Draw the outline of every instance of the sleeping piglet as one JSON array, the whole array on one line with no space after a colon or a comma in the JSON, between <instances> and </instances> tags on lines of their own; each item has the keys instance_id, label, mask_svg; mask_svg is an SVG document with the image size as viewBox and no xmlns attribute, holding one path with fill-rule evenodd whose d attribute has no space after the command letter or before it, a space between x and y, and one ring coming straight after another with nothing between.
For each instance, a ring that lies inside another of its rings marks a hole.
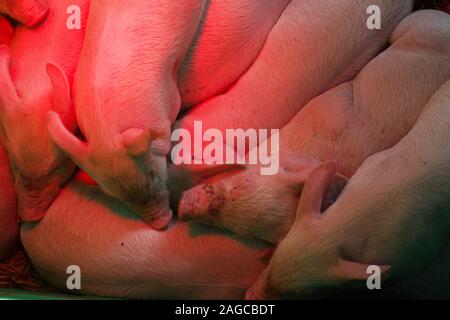
<instances>
[{"instance_id":1,"label":"sleeping piglet","mask_svg":"<svg viewBox=\"0 0 450 320\"><path fill-rule=\"evenodd\" d=\"M271 14L259 17L259 10L249 17L251 24L246 23L238 14L236 20L243 25L240 32L223 33L233 25L228 22L214 33L200 36L197 45L205 48L195 49L187 63L189 69L193 63L193 76L180 78L181 89L192 92L183 102L196 102L195 106L190 109L175 123L175 128L187 129L193 136L195 121L202 121L203 131L211 128L220 130L224 135L226 129L281 129L311 100L331 88L353 79L366 64L385 48L388 43L389 36L399 22L411 12L413 5L413 0L343 0L339 1L319 0L291 0L271 30L261 50L250 66L223 91L215 91L215 95L204 101L193 100L192 96L208 93L221 82L229 81L231 74L246 61L265 31L262 21L270 21L269 17L276 13L280 4L274 5L278 1L271 0L275 9L267 8ZM373 5L377 5L382 13L382 29L372 30L367 27L367 9ZM258 0L255 6L260 7L268 0ZM211 22L211 29L217 25L214 21L221 21L220 16ZM186 166L186 170L194 173L199 172L194 168ZM246 2L255 2L255 0L237 1L240 7ZM213 60L220 54L225 54L222 59ZM245 48L239 43L247 39ZM216 6L213 1L211 7ZM217 41L210 41L216 37Z\"/></svg>"},{"instance_id":2,"label":"sleeping piglet","mask_svg":"<svg viewBox=\"0 0 450 320\"><path fill-rule=\"evenodd\" d=\"M280 132L280 171L272 176L261 176L259 166L250 165L242 172L213 177L184 193L179 204L179 218L198 220L224 228L246 236L253 236L276 244L287 232L294 219L296 204L306 177L321 161L337 159L339 174L333 184L337 192L345 181L345 177L350 177L367 157L395 145L413 126L430 97L450 76L450 19L447 14L436 11L419 11L405 18L396 28L390 38L390 47L365 66L355 79L334 88L314 99L291 120ZM333 194L329 194L329 201L333 201ZM410 88L421 88L414 91Z\"/></svg>"},{"instance_id":3,"label":"sleeping piglet","mask_svg":"<svg viewBox=\"0 0 450 320\"><path fill-rule=\"evenodd\" d=\"M246 291L266 265L267 260L263 258L264 248L260 242L234 237L217 229L193 223L174 223L163 233L148 227L132 210L116 199L109 197L96 185L90 184L83 175L77 174L62 190L51 206L45 218L36 224L24 223L21 229L21 239L32 262L41 277L50 284L63 290L67 290L68 266L77 265L81 271L81 290L75 290L71 293L136 299L242 299Z\"/></svg>"},{"instance_id":4,"label":"sleeping piglet","mask_svg":"<svg viewBox=\"0 0 450 320\"><path fill-rule=\"evenodd\" d=\"M201 19L205 3L197 0L167 1L163 0L149 1L100 0L91 2L85 42L76 74L74 86L74 100L78 123L86 141L82 141L66 128L57 112L48 113L48 129L53 141L99 184L106 193L121 200L132 208L149 224L156 229L163 229L171 221L172 213L168 204L168 192L166 188L166 156L170 147L171 122L175 119L180 107L180 97L176 82L177 72L193 40Z\"/></svg>"},{"instance_id":5,"label":"sleeping piglet","mask_svg":"<svg viewBox=\"0 0 450 320\"><path fill-rule=\"evenodd\" d=\"M48 127L53 140L85 171L96 181L105 192L127 204L154 228L161 229L167 226L173 216L168 202L166 158L171 146L171 127L182 106L186 107L226 90L251 65L264 43L267 35L289 1L285 0L243 1L231 0L206 3L198 0L166 1L115 1L96 1L92 3L85 44L76 76L74 89L76 114L85 141L79 139L65 129L56 112L48 115Z\"/></svg>"},{"instance_id":6,"label":"sleeping piglet","mask_svg":"<svg viewBox=\"0 0 450 320\"><path fill-rule=\"evenodd\" d=\"M84 36L84 23L88 13L88 0L53 0L48 3L50 7L47 19L37 27L32 29L19 25L15 30L14 35L8 47L4 46L0 47L0 123L2 130L0 136L8 152L18 197L19 213L23 221L36 221L44 216L48 207L59 192L60 188L71 176L76 168L72 160L56 148L47 132L45 116L48 111L53 110L60 113L69 129L74 131L77 127L70 97L70 86L79 57ZM78 5L81 10L81 29L70 30L67 26L67 8L72 5Z\"/></svg>"},{"instance_id":7,"label":"sleeping piglet","mask_svg":"<svg viewBox=\"0 0 450 320\"><path fill-rule=\"evenodd\" d=\"M397 144L392 148L369 157L350 180L335 204L325 211L321 211L323 198L336 172L336 164L332 162L325 163L313 172L307 181L298 207L295 221L285 238L280 242L267 268L247 293L247 298L255 299L314 295L319 290L338 288L349 284L353 280L367 280L369 265L377 265L383 275L395 280L412 279L427 266L446 244L450 229L449 205L450 181L450 80L448 80L430 100L412 130ZM443 273L439 273L442 277L441 281L448 279L448 269ZM433 284L426 291L433 291ZM415 290L416 282L412 281Z\"/></svg>"}]
</instances>

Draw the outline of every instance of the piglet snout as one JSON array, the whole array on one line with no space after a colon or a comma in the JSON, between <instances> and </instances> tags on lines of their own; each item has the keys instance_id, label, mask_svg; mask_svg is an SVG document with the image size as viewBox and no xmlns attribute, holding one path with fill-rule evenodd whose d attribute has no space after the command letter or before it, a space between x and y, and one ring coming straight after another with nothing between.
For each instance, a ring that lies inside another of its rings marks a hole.
<instances>
[{"instance_id":1,"label":"piglet snout","mask_svg":"<svg viewBox=\"0 0 450 320\"><path fill-rule=\"evenodd\" d=\"M178 218L183 221L196 218L198 216L208 213L209 203L209 198L205 190L202 186L196 186L188 191L184 192L181 198L180 202L178 206Z\"/></svg>"},{"instance_id":2,"label":"piglet snout","mask_svg":"<svg viewBox=\"0 0 450 320\"><path fill-rule=\"evenodd\" d=\"M207 224L216 219L213 219L223 213L228 204L234 201L240 196L245 195L247 186L249 182L246 175L243 176L239 175L229 177L227 172L222 175L218 175L208 180L208 183L198 185L190 189L183 192L178 208L178 215L181 220L200 219Z\"/></svg>"}]
</instances>

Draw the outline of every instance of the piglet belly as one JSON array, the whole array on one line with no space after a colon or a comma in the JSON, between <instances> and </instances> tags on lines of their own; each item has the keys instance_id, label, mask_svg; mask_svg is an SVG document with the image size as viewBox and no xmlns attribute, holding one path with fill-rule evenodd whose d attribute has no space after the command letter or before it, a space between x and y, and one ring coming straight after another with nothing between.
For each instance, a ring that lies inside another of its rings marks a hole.
<instances>
[{"instance_id":1,"label":"piglet belly","mask_svg":"<svg viewBox=\"0 0 450 320\"><path fill-rule=\"evenodd\" d=\"M178 77L178 84L182 100L182 107L185 109L224 92L234 84L251 66L256 59L264 44L270 32L273 28L290 1L290 0L222 0L220 1L211 1L205 12L204 18L195 40L189 52L180 69Z\"/></svg>"}]
</instances>

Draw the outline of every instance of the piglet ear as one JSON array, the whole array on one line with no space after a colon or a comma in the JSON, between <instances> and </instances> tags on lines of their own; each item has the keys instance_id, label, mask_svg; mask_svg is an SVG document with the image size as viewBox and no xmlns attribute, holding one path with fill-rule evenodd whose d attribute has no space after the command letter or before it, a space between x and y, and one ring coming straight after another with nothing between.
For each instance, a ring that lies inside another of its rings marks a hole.
<instances>
[{"instance_id":1,"label":"piglet ear","mask_svg":"<svg viewBox=\"0 0 450 320\"><path fill-rule=\"evenodd\" d=\"M296 185L300 185L304 184L306 180L314 169L318 167L321 163L321 161L311 156L304 154L293 153L287 152L283 157L281 165L288 174L287 176L291 183Z\"/></svg>"},{"instance_id":2,"label":"piglet ear","mask_svg":"<svg viewBox=\"0 0 450 320\"><path fill-rule=\"evenodd\" d=\"M369 278L373 274L372 265L351 261L346 259L340 258L338 262L335 266L331 268L330 272L330 276L334 279L339 280L365 280ZM381 265L377 266L373 265L373 266L378 267L380 272L380 276L384 275L385 276L390 269L390 265Z\"/></svg>"},{"instance_id":3,"label":"piglet ear","mask_svg":"<svg viewBox=\"0 0 450 320\"><path fill-rule=\"evenodd\" d=\"M305 217L320 216L324 200L329 189L332 184L333 180L336 175L337 165L335 161L327 161L322 164L312 171L312 172L307 179L301 195L297 211L297 220L301 220Z\"/></svg>"},{"instance_id":4,"label":"piglet ear","mask_svg":"<svg viewBox=\"0 0 450 320\"><path fill-rule=\"evenodd\" d=\"M131 155L136 157L141 156L145 154L149 151L150 147L151 139L151 133L149 129L130 128L121 133L121 140L123 145Z\"/></svg>"},{"instance_id":5,"label":"piglet ear","mask_svg":"<svg viewBox=\"0 0 450 320\"><path fill-rule=\"evenodd\" d=\"M66 75L62 69L56 65L52 63L48 63L46 66L46 70L52 84L53 89L52 100L52 110L61 115L63 118L71 113L72 109L71 100L70 90L70 86Z\"/></svg>"},{"instance_id":6,"label":"piglet ear","mask_svg":"<svg viewBox=\"0 0 450 320\"><path fill-rule=\"evenodd\" d=\"M327 193L324 199L323 200L322 205L321 212L324 212L335 203L345 187L348 181L348 179L344 176L340 174L336 174L333 178L332 183L328 189Z\"/></svg>"}]
</instances>

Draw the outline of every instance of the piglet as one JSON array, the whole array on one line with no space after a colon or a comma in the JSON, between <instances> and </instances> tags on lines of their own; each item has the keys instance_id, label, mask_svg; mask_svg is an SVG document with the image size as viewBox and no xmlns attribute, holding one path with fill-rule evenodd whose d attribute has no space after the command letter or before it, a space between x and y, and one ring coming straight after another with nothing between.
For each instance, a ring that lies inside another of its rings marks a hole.
<instances>
[{"instance_id":1,"label":"piglet","mask_svg":"<svg viewBox=\"0 0 450 320\"><path fill-rule=\"evenodd\" d=\"M0 0L0 13L8 15L15 19L21 23L29 27L34 27L45 19L49 11L49 7L48 0Z\"/></svg>"},{"instance_id":2,"label":"piglet","mask_svg":"<svg viewBox=\"0 0 450 320\"><path fill-rule=\"evenodd\" d=\"M185 192L181 198L178 213L181 219L195 219L248 236L253 236L276 244L287 232L294 219L295 208L305 180L310 173L321 161L338 159L338 176L333 184L334 194L343 188L344 181L353 174L367 157L393 146L410 131L431 96L450 76L449 16L439 11L419 11L405 18L395 29L390 40L390 47L370 62L353 81L345 83L330 90L313 100L292 119L280 132L280 168L277 174L270 176L261 175L260 166L250 165L244 170L222 177L213 177ZM333 195L329 194L329 201L333 201ZM264 143L260 148L267 148Z\"/></svg>"},{"instance_id":3,"label":"piglet","mask_svg":"<svg viewBox=\"0 0 450 320\"><path fill-rule=\"evenodd\" d=\"M450 81L449 79L429 101L412 130L397 144L392 148L369 157L355 173L334 205L324 212L320 211L324 196L336 171L336 163L327 162L314 171L308 179L301 197L294 224L275 251L268 267L247 293L247 298L257 299L290 296L300 297L323 293L323 289L341 288L354 280L366 280L370 274L369 265L377 265L381 274L397 281L415 278L415 274L423 272L424 268L436 257L447 242L450 229L449 204L450 178ZM448 280L448 268L445 273L440 273L443 281ZM413 281L413 289L417 284Z\"/></svg>"},{"instance_id":4,"label":"piglet","mask_svg":"<svg viewBox=\"0 0 450 320\"><path fill-rule=\"evenodd\" d=\"M181 100L177 84L177 72L197 32L205 5L204 1L194 0L170 1L161 0L155 1L138 0L132 2L121 0L91 1L90 15L87 28L87 34L74 84L74 101L78 123L86 141L78 139L64 124L57 111L49 113L47 117L49 133L55 143L100 185L105 192L127 204L155 229L162 229L168 225L172 217L168 202L166 157L170 148L171 125L179 112Z\"/></svg>"},{"instance_id":5,"label":"piglet","mask_svg":"<svg viewBox=\"0 0 450 320\"><path fill-rule=\"evenodd\" d=\"M23 221L36 221L42 218L63 184L70 178L76 168L72 160L56 148L47 131L45 117L46 113L51 110L59 112L70 131L75 131L77 126L71 102L70 86L79 57L84 36L84 25L88 12L88 0L53 0L48 3L50 8L46 21L33 29L22 26L18 26L8 47L4 46L0 47L0 123L2 131L0 136L8 152L18 197L19 213ZM67 8L75 4L80 8L81 24L80 29L68 29L67 24Z\"/></svg>"},{"instance_id":6,"label":"piglet","mask_svg":"<svg viewBox=\"0 0 450 320\"><path fill-rule=\"evenodd\" d=\"M100 188L85 181L85 176L77 174L63 189L51 206L45 218L37 224L23 224L21 230L21 238L34 266L42 278L52 285L63 290L67 290L68 270L69 266L77 266L81 272L81 288L73 293L135 299L242 299L247 289L255 280L267 263L263 256L266 247L260 242L234 237L217 229L203 226L199 224L174 222L164 233L154 230L136 216L134 212L121 202L104 194Z\"/></svg>"},{"instance_id":7,"label":"piglet","mask_svg":"<svg viewBox=\"0 0 450 320\"><path fill-rule=\"evenodd\" d=\"M242 75L232 85L212 98L197 104L178 120L174 127L186 129L193 134L195 121L202 121L203 130L211 128L222 130L242 128L247 129L282 129L310 101L327 90L354 78L362 68L386 46L391 33L399 22L412 11L413 0L344 0L338 1L318 0L291 0L277 22L272 28L257 58ZM228 69L230 73L247 57L248 49L240 50L242 54L230 56L232 63L225 61L212 65L209 78L192 76L192 80L203 80L199 92L209 92L212 85L223 79L229 79ZM367 9L372 5L378 5L382 13L382 29L370 30L367 26ZM241 41L242 37L235 39L234 47ZM251 31L258 25L248 27ZM201 57L193 56L202 62ZM193 81L192 87L198 82ZM254 43L251 38L248 43Z\"/></svg>"},{"instance_id":8,"label":"piglet","mask_svg":"<svg viewBox=\"0 0 450 320\"><path fill-rule=\"evenodd\" d=\"M248 19L238 16L245 30L260 31L243 44L241 39L249 38L249 33L231 29L227 35L225 45L221 37L216 38L220 30L221 16L213 11L217 5L212 5L202 32L192 52L186 60L179 78L179 83L184 103L198 103L179 118L173 127L187 131L194 137L194 121L200 121L203 129L219 129L225 137L225 129L279 129L287 125L292 119L310 100L331 88L354 78L362 68L387 45L391 33L395 27L412 9L413 1L369 0L349 0L330 3L326 0L313 1L293 0L287 6L270 32L258 56L243 74L234 80L234 84L221 94L217 90L224 81L248 60L249 53L262 38L266 25L259 21L269 21L268 17L258 19L258 15L251 15ZM201 165L186 163L180 164L175 151L171 158L174 164L170 168L170 179L181 181L178 185L179 190L188 189L201 179L210 175L211 169ZM285 147L281 160L288 169L281 168L277 181L286 181L285 176L300 171L300 183L311 168L310 164L318 161L311 159L302 164L303 157L287 156ZM272 202L275 208L274 213L287 206L293 210L298 199L298 187L281 187L272 194L294 195L291 200L284 197L284 203L275 203L269 199L258 199L270 206ZM383 29L370 31L367 26L367 8L375 3L383 12ZM259 186L269 185L270 177L263 177L257 182L259 178L251 179ZM216 92L216 96L199 103L199 98L210 92ZM181 197L176 190L170 189L174 204ZM218 52L224 52L224 61L217 60ZM256 202L249 201L250 206L240 206L252 210ZM298 137L297 128L291 130L294 137ZM249 190L254 189L263 194L261 189L250 186ZM233 166L221 166L228 172ZM274 8L267 15L273 19ZM190 148L194 151L194 138ZM219 48L217 53L210 48ZM353 45L342 45L348 41ZM239 0L239 8L244 3ZM230 52L229 47L237 49ZM250 169L256 173L261 170ZM237 206L244 202L238 201ZM228 25L224 30L230 30Z\"/></svg>"}]
</instances>

